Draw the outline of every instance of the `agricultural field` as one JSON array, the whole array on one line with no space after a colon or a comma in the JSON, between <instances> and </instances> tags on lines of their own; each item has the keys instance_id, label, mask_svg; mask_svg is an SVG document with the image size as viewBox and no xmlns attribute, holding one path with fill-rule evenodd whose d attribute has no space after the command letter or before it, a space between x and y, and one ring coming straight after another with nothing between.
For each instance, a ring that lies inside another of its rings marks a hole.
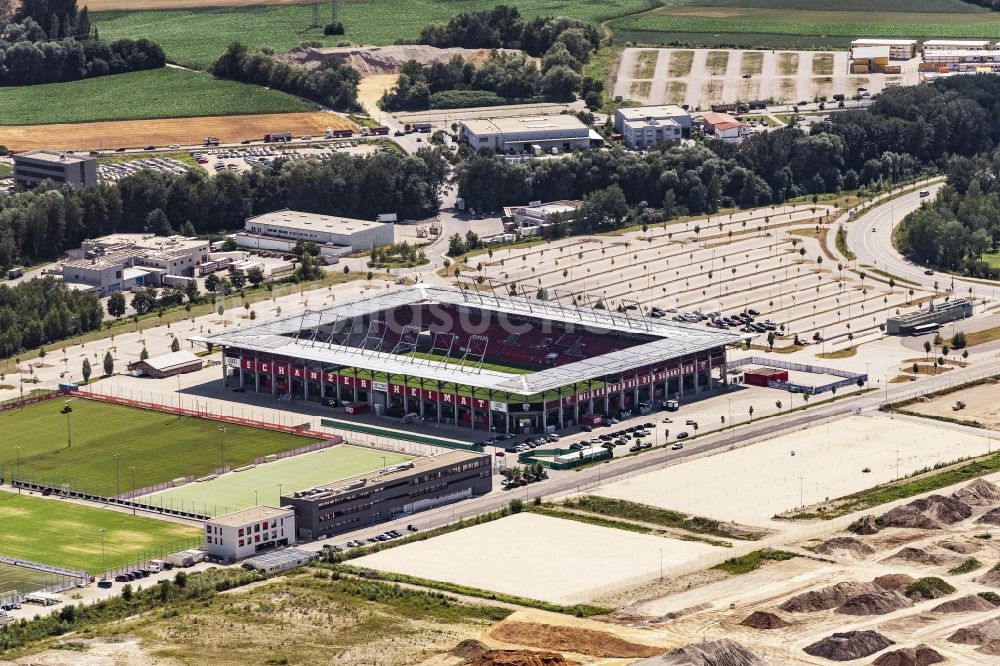
<instances>
[{"instance_id":1,"label":"agricultural field","mask_svg":"<svg viewBox=\"0 0 1000 666\"><path fill-rule=\"evenodd\" d=\"M171 522L33 496L5 492L0 495L0 554L50 565L86 571L96 575L102 572L102 543L100 530L104 530L104 560L108 569L127 564L153 552L173 552L196 545L201 535L200 528Z\"/></svg>"},{"instance_id":2,"label":"agricultural field","mask_svg":"<svg viewBox=\"0 0 1000 666\"><path fill-rule=\"evenodd\" d=\"M0 414L0 465L5 479L17 474L23 479L53 486L68 484L73 488L102 495L113 495L188 475L203 476L211 473L221 465L223 447L225 464L237 467L251 463L255 457L305 446L314 440L304 437L227 423L225 434L218 432L219 422L137 409L77 398L70 401L73 411L68 417L60 412L64 401L56 399ZM68 420L72 438L71 446L67 444Z\"/></svg>"},{"instance_id":3,"label":"agricultural field","mask_svg":"<svg viewBox=\"0 0 1000 666\"><path fill-rule=\"evenodd\" d=\"M861 37L912 38L992 38L1000 29L1000 14L959 0L932 2L928 0L850 0L821 8L812 0L667 0L664 5L643 13L626 16L610 21L617 42L631 41L636 43L710 47L727 45L748 48L808 49L848 48L850 40Z\"/></svg>"},{"instance_id":4,"label":"agricultural field","mask_svg":"<svg viewBox=\"0 0 1000 666\"><path fill-rule=\"evenodd\" d=\"M213 78L205 74L170 68L164 68L95 78L71 82L6 88L0 98L0 125L28 125L116 120L222 115L263 114L312 111L317 107L293 96L266 88Z\"/></svg>"},{"instance_id":5,"label":"agricultural field","mask_svg":"<svg viewBox=\"0 0 1000 666\"><path fill-rule=\"evenodd\" d=\"M90 12L104 40L146 37L161 44L171 62L199 69L208 68L233 41L241 41L253 48L267 45L278 51L286 51L305 41L317 41L329 46L347 40L355 44L388 45L400 40L415 40L425 25L445 22L457 12L483 9L486 5L476 0L375 0L371 1L350 0L339 4L338 17L345 24L347 35L337 37L323 37L322 28L308 28L312 17L311 5L244 6L228 8L212 7L158 11L124 11ZM568 0L511 0L505 4L516 6L527 19L542 16L568 16L595 24L613 18L647 10L659 4L654 0L615 0L599 3L575 3Z\"/></svg>"},{"instance_id":6,"label":"agricultural field","mask_svg":"<svg viewBox=\"0 0 1000 666\"><path fill-rule=\"evenodd\" d=\"M219 515L251 507L257 503L278 506L280 490L287 493L339 480L410 460L411 456L352 446L336 446L331 448L268 463L244 471L225 474L209 481L188 484L143 497L141 501L154 505L167 506L196 511L208 515Z\"/></svg>"}]
</instances>

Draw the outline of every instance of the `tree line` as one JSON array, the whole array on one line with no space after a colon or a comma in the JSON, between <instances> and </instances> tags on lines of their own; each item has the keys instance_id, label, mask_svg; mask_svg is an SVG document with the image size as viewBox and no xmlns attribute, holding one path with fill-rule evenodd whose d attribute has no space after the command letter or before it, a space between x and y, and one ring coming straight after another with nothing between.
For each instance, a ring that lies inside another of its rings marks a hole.
<instances>
[{"instance_id":1,"label":"tree line","mask_svg":"<svg viewBox=\"0 0 1000 666\"><path fill-rule=\"evenodd\" d=\"M13 286L0 283L0 357L5 358L12 356L25 349L33 349L100 328L103 320L103 310L96 295L69 289L61 280L48 276L43 278L25 281Z\"/></svg>"},{"instance_id":2,"label":"tree line","mask_svg":"<svg viewBox=\"0 0 1000 666\"><path fill-rule=\"evenodd\" d=\"M332 61L326 61L311 69L277 60L268 46L254 52L240 42L233 42L209 69L217 77L265 86L293 94L342 111L358 110L357 91L360 75L354 68Z\"/></svg>"},{"instance_id":3,"label":"tree line","mask_svg":"<svg viewBox=\"0 0 1000 666\"><path fill-rule=\"evenodd\" d=\"M84 39L90 38L94 29L89 18L89 11L86 6L82 10L78 9L76 0L20 0L19 4L13 12L13 23L33 24L43 31L43 40L46 35L49 39L56 40L62 37ZM7 13L2 10L5 3L0 1L0 21ZM5 32L4 39L8 39Z\"/></svg>"},{"instance_id":4,"label":"tree line","mask_svg":"<svg viewBox=\"0 0 1000 666\"><path fill-rule=\"evenodd\" d=\"M899 250L910 259L918 263L985 279L1000 279L1000 269L983 259L984 253L1000 251L1000 186L997 179L1000 175L1000 149L990 154L972 158L956 157L949 162L947 184L940 190L936 198L905 217L898 229L896 239Z\"/></svg>"},{"instance_id":5,"label":"tree line","mask_svg":"<svg viewBox=\"0 0 1000 666\"><path fill-rule=\"evenodd\" d=\"M588 194L613 187L620 189L626 204L635 214L641 210L648 219L710 213L721 207L752 207L782 202L795 197L862 188L876 189L883 183L902 181L944 166L949 155L971 156L997 144L1000 134L1000 75L975 75L940 80L933 85L887 89L868 111L838 111L828 121L814 124L808 134L794 127L754 134L738 146L710 140L689 146L663 143L644 154L622 151L582 152L566 159L509 163L485 150L469 156L456 170L460 194L472 208L492 210L533 200L584 199ZM612 215L603 224L619 220L619 215ZM590 230L586 225L575 230L583 234Z\"/></svg>"},{"instance_id":6,"label":"tree line","mask_svg":"<svg viewBox=\"0 0 1000 666\"><path fill-rule=\"evenodd\" d=\"M965 2L983 7L989 9L993 11L1000 11L1000 0L964 0Z\"/></svg>"},{"instance_id":7,"label":"tree line","mask_svg":"<svg viewBox=\"0 0 1000 666\"><path fill-rule=\"evenodd\" d=\"M76 188L46 183L32 190L0 195L0 267L4 270L18 264L31 264L56 259L68 249L78 247L84 239L120 232L153 232L163 235L180 232L190 235L205 235L242 228L247 217L285 208L364 219L374 219L379 213L395 213L402 219L423 219L438 212L440 193L448 176L448 164L441 148L425 148L410 157L390 150L367 156L353 156L337 152L327 162L314 159L281 161L240 174L225 169L213 177L195 169L179 175L144 170L113 183L102 183L92 188Z\"/></svg>"}]
</instances>

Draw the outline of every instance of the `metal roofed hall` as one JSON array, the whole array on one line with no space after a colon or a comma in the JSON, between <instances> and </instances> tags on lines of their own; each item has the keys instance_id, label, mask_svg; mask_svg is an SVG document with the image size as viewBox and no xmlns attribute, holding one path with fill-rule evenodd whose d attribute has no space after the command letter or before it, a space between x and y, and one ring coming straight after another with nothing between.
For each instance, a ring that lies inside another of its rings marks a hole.
<instances>
[{"instance_id":1,"label":"metal roofed hall","mask_svg":"<svg viewBox=\"0 0 1000 666\"><path fill-rule=\"evenodd\" d=\"M472 386L522 394L531 394L675 357L699 352L740 341L741 334L670 321L666 322L593 308L565 306L555 302L427 285L417 285L333 305L322 310L289 315L263 323L191 338L198 343L227 346L344 366L361 366L375 371L402 374L408 373L443 382L458 382ZM529 374L514 374L481 368L468 368L455 364L433 363L421 358L332 344L305 337L288 337L299 332L397 307L434 302L514 315L543 318L568 324L588 326L607 331L622 331L654 337L653 341Z\"/></svg>"}]
</instances>

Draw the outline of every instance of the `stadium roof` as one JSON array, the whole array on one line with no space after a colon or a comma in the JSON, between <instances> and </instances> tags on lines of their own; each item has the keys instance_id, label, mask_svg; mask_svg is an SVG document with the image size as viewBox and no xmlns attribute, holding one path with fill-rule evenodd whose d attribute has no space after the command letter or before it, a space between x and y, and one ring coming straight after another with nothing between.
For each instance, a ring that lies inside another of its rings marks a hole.
<instances>
[{"instance_id":1,"label":"stadium roof","mask_svg":"<svg viewBox=\"0 0 1000 666\"><path fill-rule=\"evenodd\" d=\"M421 284L336 304L321 310L304 312L234 329L189 338L200 343L234 347L336 365L360 367L374 371L416 377L526 395L559 388L584 380L596 378L741 341L741 334L679 322L655 320L642 316L513 296ZM651 341L620 350L527 374L516 374L355 347L348 347L307 337L288 337L300 332L401 306L424 303L435 302L525 317L545 319L612 332L620 331L655 338Z\"/></svg>"}]
</instances>

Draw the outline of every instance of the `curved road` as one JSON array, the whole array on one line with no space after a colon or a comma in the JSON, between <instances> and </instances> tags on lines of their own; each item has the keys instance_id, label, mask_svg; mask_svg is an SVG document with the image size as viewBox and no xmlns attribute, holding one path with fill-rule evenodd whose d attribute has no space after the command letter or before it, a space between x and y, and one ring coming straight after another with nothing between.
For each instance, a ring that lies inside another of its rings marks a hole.
<instances>
[{"instance_id":1,"label":"curved road","mask_svg":"<svg viewBox=\"0 0 1000 666\"><path fill-rule=\"evenodd\" d=\"M892 243L892 236L896 227L907 214L918 209L923 201L931 200L944 183L938 182L923 188L930 192L930 197L920 197L918 191L910 192L869 210L847 225L847 244L857 258L857 263L867 265L920 285L929 291L953 288L957 296L968 295L971 287L973 296L994 297L996 289L977 281L968 281L960 277L945 273L925 274L927 269L911 262L897 252Z\"/></svg>"}]
</instances>

